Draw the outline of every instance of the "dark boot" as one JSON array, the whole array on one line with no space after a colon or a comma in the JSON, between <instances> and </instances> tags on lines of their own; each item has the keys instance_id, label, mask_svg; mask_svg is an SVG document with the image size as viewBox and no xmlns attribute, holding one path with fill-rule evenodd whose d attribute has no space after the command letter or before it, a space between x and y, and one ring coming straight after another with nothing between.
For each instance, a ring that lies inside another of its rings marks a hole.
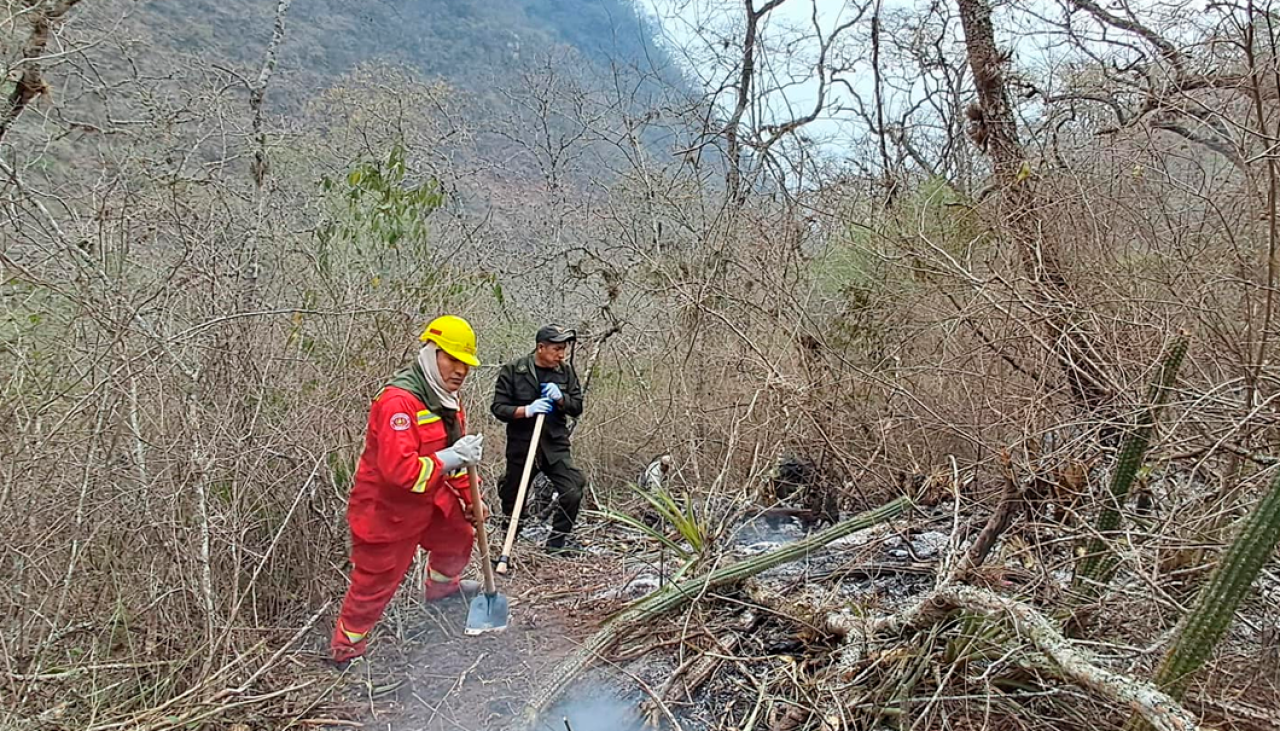
<instances>
[{"instance_id":1,"label":"dark boot","mask_svg":"<svg viewBox=\"0 0 1280 731\"><path fill-rule=\"evenodd\" d=\"M585 550L579 542L571 536L565 533L553 532L546 542L546 550L549 554L563 556L581 555L585 553Z\"/></svg>"}]
</instances>

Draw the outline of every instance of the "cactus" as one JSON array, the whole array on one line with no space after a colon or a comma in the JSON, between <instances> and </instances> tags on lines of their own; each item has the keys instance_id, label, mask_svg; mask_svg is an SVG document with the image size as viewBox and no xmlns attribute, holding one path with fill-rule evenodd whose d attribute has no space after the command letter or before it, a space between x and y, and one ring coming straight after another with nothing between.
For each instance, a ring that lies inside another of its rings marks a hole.
<instances>
[{"instance_id":1,"label":"cactus","mask_svg":"<svg viewBox=\"0 0 1280 731\"><path fill-rule=\"evenodd\" d=\"M1271 483L1268 492L1246 520L1243 527L1184 618L1175 643L1164 659L1155 676L1155 683L1174 699L1181 699L1192 674L1202 666L1226 632L1243 598L1280 541L1280 474ZM1150 728L1144 721L1135 717L1125 728L1136 730Z\"/></svg>"},{"instance_id":2,"label":"cactus","mask_svg":"<svg viewBox=\"0 0 1280 731\"><path fill-rule=\"evenodd\" d=\"M1110 503L1103 508L1096 525L1096 536L1088 542L1085 555L1077 567L1074 582L1075 588L1091 596L1096 594L1097 589L1108 581L1118 562L1108 551L1105 540L1119 528L1120 512L1147 451L1158 415L1162 409L1188 347L1187 334L1181 333L1165 354L1158 372L1149 389L1146 408L1140 413L1137 424L1125 439L1110 487Z\"/></svg>"}]
</instances>

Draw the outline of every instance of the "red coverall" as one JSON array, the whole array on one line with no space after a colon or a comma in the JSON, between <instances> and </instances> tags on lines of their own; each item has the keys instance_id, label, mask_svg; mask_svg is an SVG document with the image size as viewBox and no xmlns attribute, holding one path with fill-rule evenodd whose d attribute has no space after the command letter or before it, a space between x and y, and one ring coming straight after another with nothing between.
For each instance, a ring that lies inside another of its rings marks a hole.
<instances>
[{"instance_id":1,"label":"red coverall","mask_svg":"<svg viewBox=\"0 0 1280 731\"><path fill-rule=\"evenodd\" d=\"M367 636L399 586L419 546L429 553L426 599L438 599L458 591L460 574L470 558L475 532L467 518L470 502L469 484L465 468L447 476L434 453L447 447L446 431L442 420L408 391L389 385L376 397L370 410L365 448L358 464L347 512L352 538L350 583L331 642L332 658L340 662L364 655ZM465 434L465 414L460 407L456 415Z\"/></svg>"}]
</instances>

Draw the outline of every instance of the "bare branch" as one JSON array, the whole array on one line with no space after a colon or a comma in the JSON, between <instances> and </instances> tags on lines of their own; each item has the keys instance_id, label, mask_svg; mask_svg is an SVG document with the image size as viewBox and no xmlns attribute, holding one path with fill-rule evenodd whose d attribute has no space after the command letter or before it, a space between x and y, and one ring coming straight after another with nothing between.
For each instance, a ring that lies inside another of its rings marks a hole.
<instances>
[{"instance_id":1,"label":"bare branch","mask_svg":"<svg viewBox=\"0 0 1280 731\"><path fill-rule=\"evenodd\" d=\"M8 97L3 116L0 116L0 138L1 140L13 124L32 101L48 91L48 86L43 77L40 63L51 36L56 32L64 17L81 0L61 0L51 5L42 0L25 0L26 5L35 11L29 20L32 29L23 47L21 60L17 66L21 69L21 73Z\"/></svg>"},{"instance_id":2,"label":"bare branch","mask_svg":"<svg viewBox=\"0 0 1280 731\"><path fill-rule=\"evenodd\" d=\"M1201 727L1197 719L1174 699L1151 684L1115 673L1089 660L1043 615L1025 603L1003 597L985 589L956 584L941 587L918 599L904 611L872 623L870 633L844 615L829 615L828 627L863 640L877 634L891 634L936 624L957 609L984 614L990 617L1009 621L1017 631L1018 636L1026 638L1051 661L1057 673L1063 678L1135 711L1161 731L1198 731Z\"/></svg>"},{"instance_id":3,"label":"bare branch","mask_svg":"<svg viewBox=\"0 0 1280 731\"><path fill-rule=\"evenodd\" d=\"M1092 0L1070 0L1076 7L1086 11L1102 22L1122 30L1138 35L1158 49L1160 53L1173 67L1177 77L1182 78L1186 76L1186 63L1183 54L1169 41L1135 19L1128 19L1117 16L1100 7Z\"/></svg>"}]
</instances>

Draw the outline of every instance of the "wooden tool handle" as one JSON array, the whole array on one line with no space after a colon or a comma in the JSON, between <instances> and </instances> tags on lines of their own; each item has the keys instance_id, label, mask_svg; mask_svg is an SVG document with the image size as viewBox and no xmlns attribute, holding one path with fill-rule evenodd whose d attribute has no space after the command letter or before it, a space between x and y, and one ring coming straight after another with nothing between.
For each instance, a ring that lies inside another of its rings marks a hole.
<instances>
[{"instance_id":1,"label":"wooden tool handle","mask_svg":"<svg viewBox=\"0 0 1280 731\"><path fill-rule=\"evenodd\" d=\"M476 518L475 526L477 542L480 550L485 593L490 596L496 593L495 581L489 555L489 548L483 512L481 508L483 504L477 477L478 465L472 464L467 466L467 471L471 497L473 514Z\"/></svg>"},{"instance_id":2,"label":"wooden tool handle","mask_svg":"<svg viewBox=\"0 0 1280 731\"><path fill-rule=\"evenodd\" d=\"M545 414L536 415L530 447L525 463L513 511L508 528L501 557L497 566L497 572L504 575L507 571L510 557L515 538L518 532L519 522L525 498L526 491L536 456Z\"/></svg>"}]
</instances>

